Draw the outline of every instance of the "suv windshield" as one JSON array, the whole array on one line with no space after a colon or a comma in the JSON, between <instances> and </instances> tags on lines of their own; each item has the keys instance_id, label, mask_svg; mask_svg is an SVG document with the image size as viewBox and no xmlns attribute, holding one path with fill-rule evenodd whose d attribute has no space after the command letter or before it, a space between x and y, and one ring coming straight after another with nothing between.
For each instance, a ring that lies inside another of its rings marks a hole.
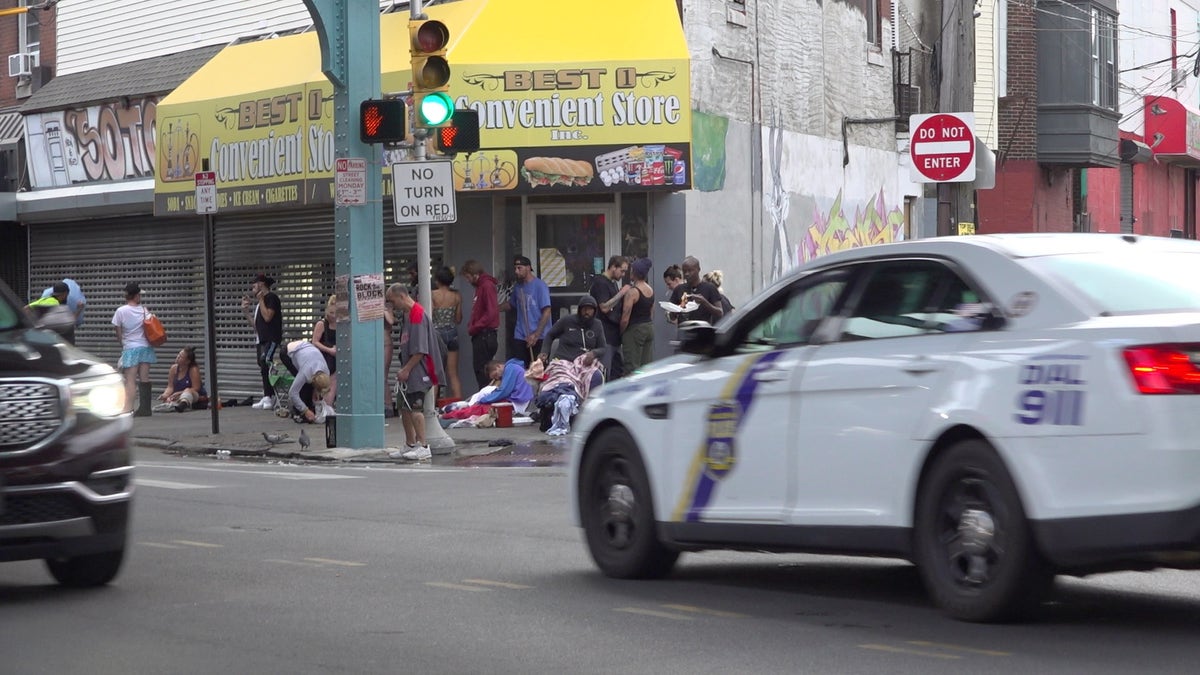
<instances>
[{"instance_id":1,"label":"suv windshield","mask_svg":"<svg viewBox=\"0 0 1200 675\"><path fill-rule=\"evenodd\" d=\"M1037 272L1051 277L1062 285L1074 289L1087 297L1106 314L1144 313L1179 311L1200 311L1200 286L1197 282L1196 270L1200 268L1200 254L1158 251L1151 253L1128 251L1120 254L1102 253L1051 256L1027 259L1021 262Z\"/></svg>"}]
</instances>

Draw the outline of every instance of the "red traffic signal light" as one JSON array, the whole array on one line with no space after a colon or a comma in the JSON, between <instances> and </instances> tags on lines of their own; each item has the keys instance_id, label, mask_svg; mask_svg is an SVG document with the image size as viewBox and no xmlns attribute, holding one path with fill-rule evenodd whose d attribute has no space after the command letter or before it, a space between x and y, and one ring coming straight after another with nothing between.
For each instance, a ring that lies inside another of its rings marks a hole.
<instances>
[{"instance_id":1,"label":"red traffic signal light","mask_svg":"<svg viewBox=\"0 0 1200 675\"><path fill-rule=\"evenodd\" d=\"M406 126L407 111L403 100L399 99L364 100L360 106L360 140L365 143L403 143L406 139Z\"/></svg>"},{"instance_id":2,"label":"red traffic signal light","mask_svg":"<svg viewBox=\"0 0 1200 675\"><path fill-rule=\"evenodd\" d=\"M436 148L439 152L450 154L461 152L468 153L477 151L480 147L479 113L472 109L461 109L455 111L448 126L437 128L434 134Z\"/></svg>"}]
</instances>

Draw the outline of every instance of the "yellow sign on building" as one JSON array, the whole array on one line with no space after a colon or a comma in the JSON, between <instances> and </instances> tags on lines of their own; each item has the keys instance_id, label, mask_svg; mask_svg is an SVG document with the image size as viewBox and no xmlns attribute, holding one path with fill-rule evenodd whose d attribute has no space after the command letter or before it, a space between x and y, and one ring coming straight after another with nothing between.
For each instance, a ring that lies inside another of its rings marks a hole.
<instances>
[{"instance_id":1,"label":"yellow sign on building","mask_svg":"<svg viewBox=\"0 0 1200 675\"><path fill-rule=\"evenodd\" d=\"M689 188L691 119L689 57L676 5L668 0L617 0L605 3L572 3L569 21L562 21L561 3L550 0L465 0L428 7L427 14L450 27L451 92L458 107L478 110L481 124L481 151L454 157L456 190L516 194L574 194L630 190L671 191ZM206 159L218 178L218 208L223 211L334 203L333 85L321 73L317 35L305 34L226 47L159 104L155 213L161 215L194 213L194 176ZM381 15L381 79L384 93L410 90L408 41L388 37L407 34L407 13ZM385 169L408 158L408 150L387 150L382 161ZM631 30L630 16L637 16L638 30Z\"/></svg>"}]
</instances>

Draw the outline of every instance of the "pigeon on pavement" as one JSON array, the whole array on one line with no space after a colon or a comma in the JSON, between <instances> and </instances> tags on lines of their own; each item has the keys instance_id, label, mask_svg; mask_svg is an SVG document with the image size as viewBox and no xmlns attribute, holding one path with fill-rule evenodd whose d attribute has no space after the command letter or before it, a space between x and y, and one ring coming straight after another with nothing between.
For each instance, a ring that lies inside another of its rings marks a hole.
<instances>
[{"instance_id":1,"label":"pigeon on pavement","mask_svg":"<svg viewBox=\"0 0 1200 675\"><path fill-rule=\"evenodd\" d=\"M287 434L270 434L264 431L262 435L265 440L272 445L290 441L291 440Z\"/></svg>"},{"instance_id":2,"label":"pigeon on pavement","mask_svg":"<svg viewBox=\"0 0 1200 675\"><path fill-rule=\"evenodd\" d=\"M302 430L301 428L299 436L299 443L302 449L303 450L307 450L310 445L310 439L303 428Z\"/></svg>"}]
</instances>

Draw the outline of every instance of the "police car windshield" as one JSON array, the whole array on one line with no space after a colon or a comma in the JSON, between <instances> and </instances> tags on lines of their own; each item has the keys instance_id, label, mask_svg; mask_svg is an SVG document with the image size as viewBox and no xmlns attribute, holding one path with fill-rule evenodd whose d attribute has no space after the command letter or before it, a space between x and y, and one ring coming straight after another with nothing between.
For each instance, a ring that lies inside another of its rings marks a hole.
<instances>
[{"instance_id":1,"label":"police car windshield","mask_svg":"<svg viewBox=\"0 0 1200 675\"><path fill-rule=\"evenodd\" d=\"M1092 253L1028 258L1022 262L1042 275L1050 276L1061 285L1072 288L1085 295L1107 315L1183 311L1200 311L1200 285L1197 281L1196 270L1200 268L1200 254L1158 251L1145 253L1130 250L1119 253Z\"/></svg>"}]
</instances>

